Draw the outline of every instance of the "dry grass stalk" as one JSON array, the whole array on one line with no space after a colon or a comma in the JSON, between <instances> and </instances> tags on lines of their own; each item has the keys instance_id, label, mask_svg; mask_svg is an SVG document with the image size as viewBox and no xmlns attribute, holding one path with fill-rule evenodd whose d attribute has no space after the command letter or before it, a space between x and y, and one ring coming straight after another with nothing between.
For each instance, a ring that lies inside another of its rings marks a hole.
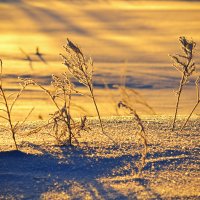
<instances>
[{"instance_id":1,"label":"dry grass stalk","mask_svg":"<svg viewBox=\"0 0 200 200\"><path fill-rule=\"evenodd\" d=\"M189 78L193 73L195 70L195 64L193 60L193 51L196 45L196 43L195 42L191 40L191 41L188 40L184 37L180 37L179 40L181 44L181 47L183 51L183 55L176 54L176 55L170 57L174 60L174 62L173 66L181 73L181 80L180 82L178 91L176 92L177 94L177 99L175 111L174 118L172 126L172 131L173 131L175 127L178 110L180 99L181 94L183 89L183 86L187 84Z\"/></svg>"},{"instance_id":2,"label":"dry grass stalk","mask_svg":"<svg viewBox=\"0 0 200 200\"><path fill-rule=\"evenodd\" d=\"M22 87L18 93L16 95L14 99L12 99L11 103L9 102L11 97L15 94L11 94L8 96L6 95L5 90L3 86L3 82L2 78L3 74L2 60L0 58L0 103L2 106L2 108L0 110L2 113L1 115L0 113L0 118L8 122L9 127L3 126L1 124L0 128L1 128L6 131L9 131L12 135L13 140L15 145L16 150L18 150L18 148L16 140L16 135L20 129L26 121L32 112L33 110L32 108L31 110L22 122L18 122L14 123L12 117L12 111L15 104L19 98L22 94L22 93L25 89L27 85L28 84L21 84L21 88Z\"/></svg>"},{"instance_id":3,"label":"dry grass stalk","mask_svg":"<svg viewBox=\"0 0 200 200\"><path fill-rule=\"evenodd\" d=\"M134 108L136 104L141 105L142 105L143 108L146 109L145 111L150 114L155 114L155 111L154 110L147 102L139 92L135 90L130 88L126 88L125 86L121 86L117 88L119 89L121 96L121 98L126 105L129 105L129 107Z\"/></svg>"},{"instance_id":4,"label":"dry grass stalk","mask_svg":"<svg viewBox=\"0 0 200 200\"><path fill-rule=\"evenodd\" d=\"M181 128L181 132L182 131L188 122L193 113L196 109L200 102L200 93L199 88L200 76L198 76L195 83L196 87L196 93L197 99L196 103L190 113L185 122Z\"/></svg>"},{"instance_id":5,"label":"dry grass stalk","mask_svg":"<svg viewBox=\"0 0 200 200\"><path fill-rule=\"evenodd\" d=\"M104 83L104 87L107 92L108 96L110 100L108 100L114 107L115 113L118 117L120 115L118 106L116 104L117 101L114 95L109 87L107 83L103 78L102 80L103 85Z\"/></svg>"},{"instance_id":6,"label":"dry grass stalk","mask_svg":"<svg viewBox=\"0 0 200 200\"><path fill-rule=\"evenodd\" d=\"M121 96L121 100L118 104L119 109L121 107L122 107L128 110L130 114L134 115L133 116L133 120L137 123L138 129L138 130L136 133L136 135L140 135L139 136L142 141L143 148L141 162L141 166L139 169L139 173L141 173L143 168L144 168L146 161L146 157L148 149L148 146L146 136L145 129L143 125L142 121L135 108L134 108L136 104L139 104L146 108L146 111L151 114L155 114L155 112L153 109L145 100L140 94L140 93L133 89L127 88L126 89L125 82L123 83L125 84L117 88L119 89Z\"/></svg>"},{"instance_id":7,"label":"dry grass stalk","mask_svg":"<svg viewBox=\"0 0 200 200\"><path fill-rule=\"evenodd\" d=\"M52 75L52 80L51 84L55 90L52 92L48 90L44 87L33 80L29 79L24 79L23 81L37 86L43 90L50 98L57 109L52 115L51 113L51 117L48 121L48 123L34 130L29 133L30 134L36 133L46 128L51 126L51 127L47 133L49 135L55 138L58 144L64 145L69 144L69 145L73 145L73 139L79 145L76 135L80 135L80 131L85 130L86 130L86 117L82 118L80 125L79 123L75 123L72 117L70 112L71 110L71 102L72 94L73 92L77 93L77 91L75 90L73 85L68 77L67 73L63 73L61 77L54 75ZM60 104L61 101L61 106Z\"/></svg>"},{"instance_id":8,"label":"dry grass stalk","mask_svg":"<svg viewBox=\"0 0 200 200\"><path fill-rule=\"evenodd\" d=\"M130 114L132 114L134 118L133 118L135 122L136 122L139 129L139 130L135 133L139 135L142 140L142 141L144 148L143 153L142 151L142 156L141 161L142 159L142 164L139 170L139 172L141 172L145 165L146 161L147 149L148 151L147 146L148 146L146 136L145 129L144 127L141 119L137 113L136 110L133 109L128 102L124 101L120 101L118 104L119 109L121 107L122 107L128 110L129 110Z\"/></svg>"},{"instance_id":9,"label":"dry grass stalk","mask_svg":"<svg viewBox=\"0 0 200 200\"><path fill-rule=\"evenodd\" d=\"M97 113L101 128L103 134L105 135L111 140L115 143L115 141L109 136L105 133L102 122L100 114L96 101L94 94L93 81L93 68L94 70L93 64L93 60L90 58L86 58L80 48L71 41L68 38L67 40L67 44L64 48L66 52L66 55L61 54L62 57L64 61L64 65L67 66L68 69L72 76L79 82L88 88L90 93L90 96L92 99Z\"/></svg>"}]
</instances>

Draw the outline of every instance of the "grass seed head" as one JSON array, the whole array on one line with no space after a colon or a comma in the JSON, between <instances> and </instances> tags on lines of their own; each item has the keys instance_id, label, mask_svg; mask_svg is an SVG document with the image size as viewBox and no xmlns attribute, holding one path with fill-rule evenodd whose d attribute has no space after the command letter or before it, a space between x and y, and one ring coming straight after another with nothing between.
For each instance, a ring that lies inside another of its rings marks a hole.
<instances>
[{"instance_id":1,"label":"grass seed head","mask_svg":"<svg viewBox=\"0 0 200 200\"><path fill-rule=\"evenodd\" d=\"M65 51L65 55L61 54L62 57L64 61L64 65L66 66L73 77L77 80L84 85L88 87L92 87L93 66L93 62L91 58L87 59L84 55L80 48L71 41L68 38L67 40L67 44L68 45L64 46Z\"/></svg>"}]
</instances>

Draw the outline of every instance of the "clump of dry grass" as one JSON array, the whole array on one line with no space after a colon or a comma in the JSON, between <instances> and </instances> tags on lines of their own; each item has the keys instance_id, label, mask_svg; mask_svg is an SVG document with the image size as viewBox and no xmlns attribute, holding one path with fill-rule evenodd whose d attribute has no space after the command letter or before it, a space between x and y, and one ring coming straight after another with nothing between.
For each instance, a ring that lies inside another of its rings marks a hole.
<instances>
[{"instance_id":1,"label":"clump of dry grass","mask_svg":"<svg viewBox=\"0 0 200 200\"><path fill-rule=\"evenodd\" d=\"M6 126L0 125L0 128L11 133L15 146L16 150L18 150L18 146L16 140L16 135L19 131L20 129L26 121L27 119L30 115L33 110L32 108L31 110L22 122L13 122L12 115L13 108L15 105L15 104L22 94L22 93L25 89L27 85L26 83L22 84L21 83L21 88L17 94L11 94L7 96L6 93L6 91L3 86L3 69L2 65L3 65L1 58L0 61L0 104L2 105L0 111L0 118L4 120L8 123L8 126Z\"/></svg>"},{"instance_id":2,"label":"clump of dry grass","mask_svg":"<svg viewBox=\"0 0 200 200\"><path fill-rule=\"evenodd\" d=\"M177 94L177 100L175 110L174 118L172 126L172 131L173 131L175 127L176 121L179 105L181 94L183 90L184 85L186 85L187 84L190 77L193 73L195 70L195 63L193 60L193 52L196 45L196 43L195 42L191 40L191 41L188 40L184 37L180 37L179 40L181 44L181 49L182 47L183 54L178 54L171 56L174 62L173 66L181 73L181 78L178 91L176 92Z\"/></svg>"},{"instance_id":3,"label":"clump of dry grass","mask_svg":"<svg viewBox=\"0 0 200 200\"><path fill-rule=\"evenodd\" d=\"M63 73L60 77L55 75L52 75L52 80L51 85L52 85L54 89L52 92L48 90L40 84L30 79L24 79L23 81L37 86L41 89L48 95L55 106L57 110L53 113L48 121L48 123L30 132L29 134L37 133L45 128L49 127L47 133L49 135L55 138L58 144L63 145L70 144L68 145L73 145L73 139L78 145L79 143L76 137L76 136L80 136L80 132L83 130L87 130L86 126L86 122L87 118L85 117L82 118L80 123L74 121L71 115L71 104L72 94L75 93L79 93L75 89L68 76L67 73Z\"/></svg>"},{"instance_id":4,"label":"clump of dry grass","mask_svg":"<svg viewBox=\"0 0 200 200\"><path fill-rule=\"evenodd\" d=\"M64 61L64 65L67 66L68 69L72 76L79 82L88 88L90 95L89 95L92 99L98 116L102 132L105 135L111 140L115 143L115 142L109 135L108 136L104 130L100 114L96 101L94 94L93 81L93 73L94 69L93 60L90 58L86 58L83 53L81 49L78 46L68 39L67 40L67 44L68 45L64 46L65 51L65 55L61 54L62 57Z\"/></svg>"}]
</instances>

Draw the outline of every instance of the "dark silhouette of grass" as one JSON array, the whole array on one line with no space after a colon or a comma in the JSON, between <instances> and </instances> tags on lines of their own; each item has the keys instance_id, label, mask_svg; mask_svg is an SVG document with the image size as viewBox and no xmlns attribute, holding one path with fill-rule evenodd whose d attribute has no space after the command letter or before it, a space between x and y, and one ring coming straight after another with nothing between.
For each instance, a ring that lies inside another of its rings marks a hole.
<instances>
[{"instance_id":1,"label":"dark silhouette of grass","mask_svg":"<svg viewBox=\"0 0 200 200\"><path fill-rule=\"evenodd\" d=\"M46 64L47 64L47 62L44 57L42 53L40 52L39 47L36 47L36 51L35 54L39 59L40 61Z\"/></svg>"},{"instance_id":2,"label":"dark silhouette of grass","mask_svg":"<svg viewBox=\"0 0 200 200\"><path fill-rule=\"evenodd\" d=\"M26 60L29 62L29 66L32 71L33 69L33 61L31 57L29 56L31 55L29 55L21 48L18 49L22 52L23 55L24 53L25 59Z\"/></svg>"}]
</instances>

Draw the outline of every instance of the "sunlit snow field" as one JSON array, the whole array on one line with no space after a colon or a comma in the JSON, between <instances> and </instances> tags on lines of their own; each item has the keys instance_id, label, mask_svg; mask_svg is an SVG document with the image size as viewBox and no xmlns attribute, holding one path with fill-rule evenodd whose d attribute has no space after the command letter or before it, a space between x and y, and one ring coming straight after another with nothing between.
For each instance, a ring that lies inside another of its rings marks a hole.
<instances>
[{"instance_id":1,"label":"sunlit snow field","mask_svg":"<svg viewBox=\"0 0 200 200\"><path fill-rule=\"evenodd\" d=\"M81 47L85 54L92 57L95 64L94 83L97 88L96 94L102 115L115 115L114 103L110 102L111 96L119 96L118 92L114 90L114 86L121 84L122 77L126 75L126 86L137 89L143 94L146 99L154 108L157 114L172 114L174 110L175 96L173 90L177 89L180 75L172 66L172 62L168 55L180 51L178 40L179 36L185 36L193 39L200 44L200 2L152 1L64 1L51 0L47 3L44 1L21 0L13 1L1 1L0 2L0 25L1 29L0 34L0 57L3 61L3 72L5 76L4 82L6 86L11 92L18 87L17 82L17 76L30 77L48 86L51 80L51 74L56 74L58 75L67 69L62 65L62 60L59 54L64 52L62 47L66 44L66 39L69 38ZM36 107L31 118L36 119L38 115L47 116L49 108L53 109L46 96L40 93L37 88L33 88L24 94L23 99L16 107L15 116L18 119L20 112L28 112L29 108ZM184 99L183 103L182 114L187 114L194 99L195 92L190 89ZM93 116L95 113L87 99L79 97L75 97L76 103L86 108L88 115ZM47 63L41 62L35 54L37 46L43 54ZM22 49L33 59L33 69L30 68L29 62L25 60L25 55L19 50ZM200 60L199 55L199 46L197 45L196 55L195 59L198 65ZM74 115L78 117L82 115L81 111L75 110ZM104 90L105 82L113 91Z\"/></svg>"}]
</instances>

